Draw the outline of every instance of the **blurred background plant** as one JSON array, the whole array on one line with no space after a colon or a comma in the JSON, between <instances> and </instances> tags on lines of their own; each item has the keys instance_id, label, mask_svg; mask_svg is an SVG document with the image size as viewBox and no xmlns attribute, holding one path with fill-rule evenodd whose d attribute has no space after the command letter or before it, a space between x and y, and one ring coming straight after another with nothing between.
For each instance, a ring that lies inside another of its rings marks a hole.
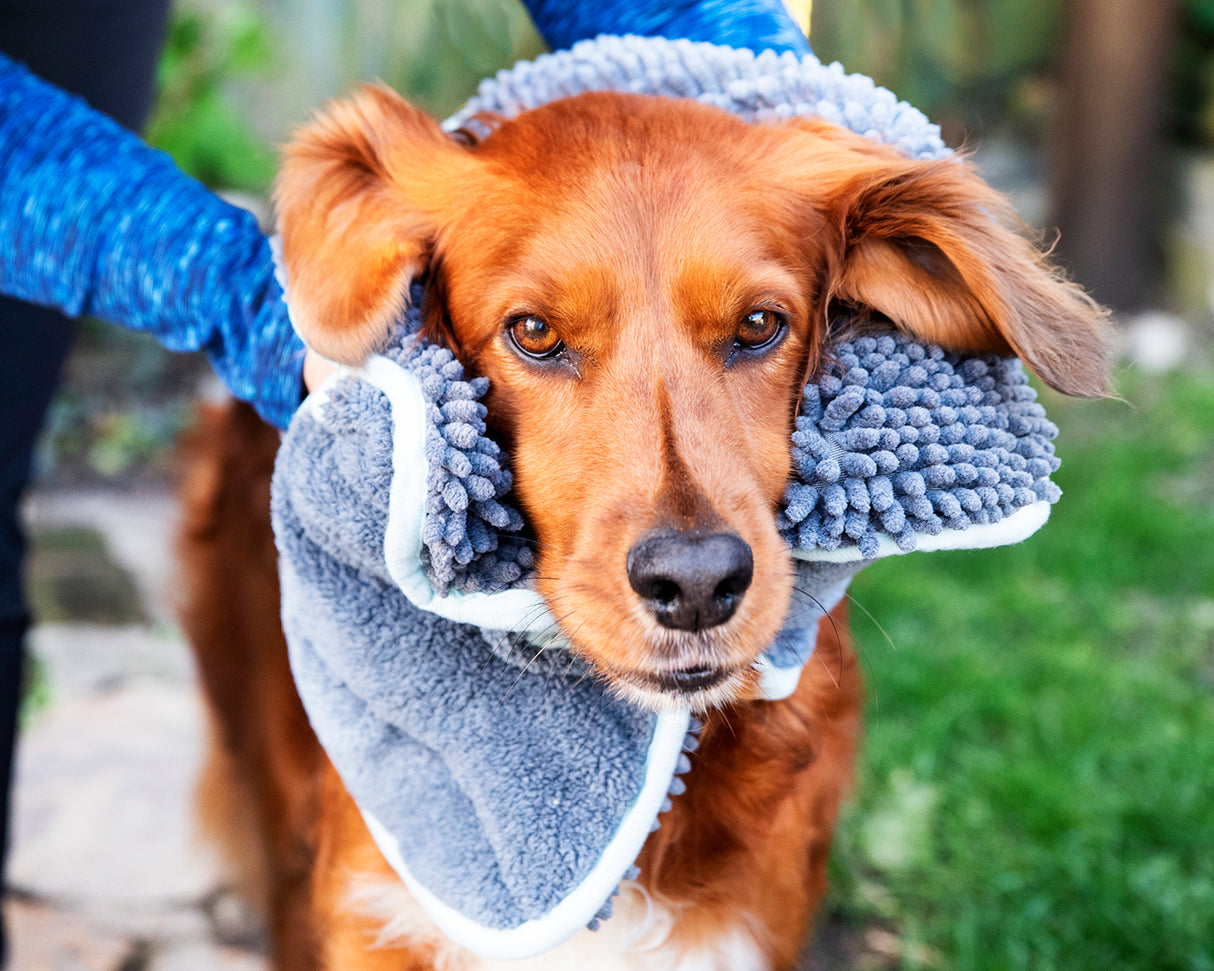
<instances>
[{"instance_id":1,"label":"blurred background plant","mask_svg":"<svg viewBox=\"0 0 1214 971\"><path fill-rule=\"evenodd\" d=\"M1209 355L1214 262L1214 0L1136 0L1137 12L1167 20L1167 47L1155 67L1167 82L1150 111L1148 206L1136 210L1151 272L1137 292L1154 314L1119 313L1117 332L1128 356L1118 384L1125 401L1072 402L1050 395L1046 405L1061 427L1063 498L1046 530L1022 547L983 553L931 555L872 567L855 583L853 615L870 692L866 752L837 845L832 895L819 938L820 967L1003 969L1214 969L1214 562L1214 368ZM148 134L199 179L264 197L273 171L274 145L318 103L364 79L381 77L441 117L455 108L485 75L544 48L514 0L181 0L162 67L162 101ZM1058 203L1058 146L1096 153L1098 137L1068 122L1079 85L1072 75L1088 49L1144 41L1151 25L1134 20L1102 34L1079 15L1111 18L1123 0L817 0L811 37L818 55L871 75L940 121L951 144L967 144L993 181L1015 194L1028 218L1048 234ZM113 328L86 325L43 455L50 485L162 476L205 364L164 354L153 343ZM1118 60L1094 89L1113 98ZM1089 182L1100 178L1094 161L1075 170Z\"/></svg>"},{"instance_id":2,"label":"blurred background plant","mask_svg":"<svg viewBox=\"0 0 1214 971\"><path fill-rule=\"evenodd\" d=\"M240 85L267 79L282 60L265 14L246 0L217 5L178 4L174 9L158 73L158 102L145 134L147 141L171 154L183 169L208 185L264 193L274 174L276 162L272 147L256 134L231 92Z\"/></svg>"},{"instance_id":3,"label":"blurred background plant","mask_svg":"<svg viewBox=\"0 0 1214 971\"><path fill-rule=\"evenodd\" d=\"M870 75L941 123L951 144L957 144L968 134L979 134L991 127L1013 126L1020 133L1033 138L1042 126L1050 80L1055 74L1064 18L1065 0L984 0L865 0L859 3L818 0L813 9L813 44L820 57L841 60L848 69Z\"/></svg>"},{"instance_id":4,"label":"blurred background plant","mask_svg":"<svg viewBox=\"0 0 1214 971\"><path fill-rule=\"evenodd\" d=\"M1186 0L1181 9L1181 28L1178 33L1175 51L1175 88L1172 103L1175 121L1174 132L1181 144L1206 149L1214 148L1214 0Z\"/></svg>"},{"instance_id":5,"label":"blurred background plant","mask_svg":"<svg viewBox=\"0 0 1214 971\"><path fill-rule=\"evenodd\" d=\"M270 129L280 131L301 121L323 100L348 91L357 83L380 78L429 111L441 117L453 112L475 89L477 81L520 59L533 57L545 49L520 3L514 0L361 0L357 3L319 3L289 0L269 0L266 8L281 40L287 66L274 89L281 118L267 119Z\"/></svg>"}]
</instances>

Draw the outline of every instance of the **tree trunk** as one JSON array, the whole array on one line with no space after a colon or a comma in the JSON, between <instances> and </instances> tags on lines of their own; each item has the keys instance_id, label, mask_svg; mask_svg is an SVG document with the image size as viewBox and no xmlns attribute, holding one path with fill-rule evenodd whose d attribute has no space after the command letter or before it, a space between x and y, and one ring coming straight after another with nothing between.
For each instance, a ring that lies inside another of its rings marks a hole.
<instances>
[{"instance_id":1,"label":"tree trunk","mask_svg":"<svg viewBox=\"0 0 1214 971\"><path fill-rule=\"evenodd\" d=\"M1054 189L1055 221L1061 233L1057 253L1078 281L1103 302L1122 310L1136 309L1152 299L1159 277L1158 204L1160 193L1159 146L1163 122L1169 62L1178 14L1177 0L1071 0L1064 54L1064 78L1055 143Z\"/></svg>"}]
</instances>

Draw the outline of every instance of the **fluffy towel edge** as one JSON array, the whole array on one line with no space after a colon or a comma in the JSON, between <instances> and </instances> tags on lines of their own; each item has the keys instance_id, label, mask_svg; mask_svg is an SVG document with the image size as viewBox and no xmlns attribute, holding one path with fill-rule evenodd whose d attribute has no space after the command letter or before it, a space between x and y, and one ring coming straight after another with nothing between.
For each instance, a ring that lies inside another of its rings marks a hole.
<instances>
[{"instance_id":1,"label":"fluffy towel edge","mask_svg":"<svg viewBox=\"0 0 1214 971\"><path fill-rule=\"evenodd\" d=\"M774 663L769 653L764 653L752 665L758 676L757 692L762 701L780 701L790 697L797 689L802 674L816 647L817 635L817 626L815 622L806 641L807 647L804 657L799 663L783 666ZM849 576L833 587L818 599L816 607L823 618L846 596L852 578Z\"/></svg>"},{"instance_id":2,"label":"fluffy towel edge","mask_svg":"<svg viewBox=\"0 0 1214 971\"><path fill-rule=\"evenodd\" d=\"M964 529L945 529L935 535L916 533L916 548L904 551L897 544L894 538L884 533L877 533L878 550L875 557L863 557L858 547L843 547L833 550L795 548L791 552L795 558L808 561L844 563L910 553L958 550L976 550L1016 544L1024 541L1044 526L1050 515L1051 503L1047 500L1038 500L993 523L972 525Z\"/></svg>"},{"instance_id":3,"label":"fluffy towel edge","mask_svg":"<svg viewBox=\"0 0 1214 971\"><path fill-rule=\"evenodd\" d=\"M418 498L426 495L427 459L425 453L425 400L415 377L409 370L381 355L372 355L361 369L350 372L380 390L388 399L393 425L393 473L385 535L384 554L389 575L415 606L453 621L486 628L555 635L559 628L539 593L531 588L519 587L493 593L452 591L440 596L431 584L422 566L424 509Z\"/></svg>"},{"instance_id":4,"label":"fluffy towel edge","mask_svg":"<svg viewBox=\"0 0 1214 971\"><path fill-rule=\"evenodd\" d=\"M515 960L533 957L557 946L591 923L627 876L665 805L691 723L690 710L680 709L658 714L647 754L645 780L634 804L630 807L596 864L576 888L548 913L511 928L493 928L472 919L444 903L415 878L403 860L397 840L371 813L361 809L367 827L383 856L440 931L480 957L491 960Z\"/></svg>"}]
</instances>

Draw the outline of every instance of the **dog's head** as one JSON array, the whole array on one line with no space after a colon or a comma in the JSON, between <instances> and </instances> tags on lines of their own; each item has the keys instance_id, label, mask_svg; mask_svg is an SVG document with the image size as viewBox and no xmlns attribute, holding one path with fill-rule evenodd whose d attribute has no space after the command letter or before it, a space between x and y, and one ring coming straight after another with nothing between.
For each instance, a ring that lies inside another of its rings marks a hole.
<instances>
[{"instance_id":1,"label":"dog's head","mask_svg":"<svg viewBox=\"0 0 1214 971\"><path fill-rule=\"evenodd\" d=\"M879 321L956 351L1016 353L1047 383L1069 394L1101 394L1107 367L1098 307L1063 280L1010 224L1005 204L958 158L923 163L824 123L806 120L760 126L694 102L607 93L583 94L508 119L479 119L482 135L452 134L386 89L373 87L328 108L289 148L276 195L293 313L308 343L333 360L357 364L385 341L415 278L425 279L427 337L449 344L472 372L490 377L489 420L511 455L516 493L538 541L537 585L577 650L623 690L646 703L720 704L745 692L753 662L780 629L789 606L793 570L773 518L789 474L791 436L800 390L820 364L828 332Z\"/></svg>"}]
</instances>

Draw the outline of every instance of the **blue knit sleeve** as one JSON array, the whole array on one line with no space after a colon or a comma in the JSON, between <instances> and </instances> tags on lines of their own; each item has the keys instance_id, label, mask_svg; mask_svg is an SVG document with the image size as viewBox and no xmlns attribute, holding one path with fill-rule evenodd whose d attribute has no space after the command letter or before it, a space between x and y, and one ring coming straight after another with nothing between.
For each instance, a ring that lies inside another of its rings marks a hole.
<instances>
[{"instance_id":1,"label":"blue knit sleeve","mask_svg":"<svg viewBox=\"0 0 1214 971\"><path fill-rule=\"evenodd\" d=\"M168 156L147 147L133 134L0 54L0 292L76 315L88 314L148 332L172 350L204 350L233 394L252 402L265 419L284 428L300 401L303 346L290 327L267 241L252 215L226 203L178 169Z\"/></svg>"},{"instance_id":2,"label":"blue knit sleeve","mask_svg":"<svg viewBox=\"0 0 1214 971\"><path fill-rule=\"evenodd\" d=\"M626 0L592 3L569 0L523 0L539 32L554 49L567 48L577 41L603 34L630 34L702 41L758 51L772 49L805 55L811 52L807 39L780 0Z\"/></svg>"}]
</instances>

